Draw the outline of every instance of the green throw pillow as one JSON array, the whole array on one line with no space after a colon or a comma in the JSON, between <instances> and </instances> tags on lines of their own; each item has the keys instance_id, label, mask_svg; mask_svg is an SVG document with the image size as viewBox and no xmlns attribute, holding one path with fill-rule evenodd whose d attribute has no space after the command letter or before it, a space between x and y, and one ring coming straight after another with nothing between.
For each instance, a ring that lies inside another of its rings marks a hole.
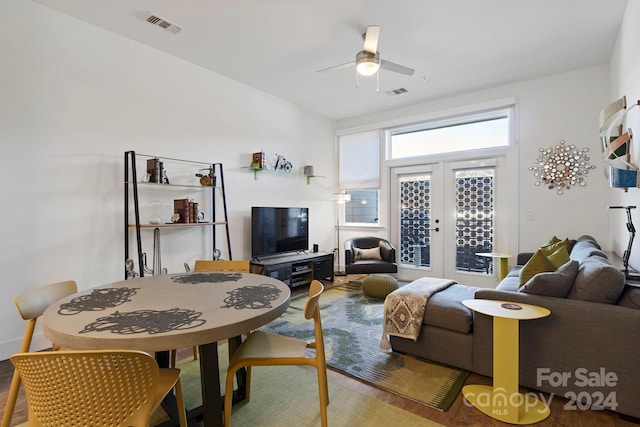
<instances>
[{"instance_id":1,"label":"green throw pillow","mask_svg":"<svg viewBox=\"0 0 640 427\"><path fill-rule=\"evenodd\" d=\"M566 247L561 245L561 247L549 255L546 256L557 269L565 264L570 261L570 257Z\"/></svg>"},{"instance_id":2,"label":"green throw pillow","mask_svg":"<svg viewBox=\"0 0 640 427\"><path fill-rule=\"evenodd\" d=\"M565 247L567 250L567 254L569 251L569 241L566 237L564 240L551 244L544 246L543 246L539 249L547 256L549 256L559 249L561 247Z\"/></svg>"},{"instance_id":3,"label":"green throw pillow","mask_svg":"<svg viewBox=\"0 0 640 427\"><path fill-rule=\"evenodd\" d=\"M530 279L538 273L555 271L557 269L554 265L541 250L538 250L521 269L519 274L519 278L520 286L523 286Z\"/></svg>"},{"instance_id":4,"label":"green throw pillow","mask_svg":"<svg viewBox=\"0 0 640 427\"><path fill-rule=\"evenodd\" d=\"M561 240L554 235L549 241L547 244L547 245L551 245L560 242Z\"/></svg>"}]
</instances>

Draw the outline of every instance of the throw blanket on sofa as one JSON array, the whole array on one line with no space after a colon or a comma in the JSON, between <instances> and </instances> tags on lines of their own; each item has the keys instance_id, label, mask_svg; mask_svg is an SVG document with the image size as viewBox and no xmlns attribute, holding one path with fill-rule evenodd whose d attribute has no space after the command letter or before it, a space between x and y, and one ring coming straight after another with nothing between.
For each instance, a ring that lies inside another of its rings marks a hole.
<instances>
[{"instance_id":1,"label":"throw blanket on sofa","mask_svg":"<svg viewBox=\"0 0 640 427\"><path fill-rule=\"evenodd\" d=\"M404 338L409 338L416 341L418 338L422 323L426 306L429 299L435 293L445 289L457 282L447 279L425 277L414 281L394 291L387 296L384 302L384 313L383 336L380 344L380 348L387 350L391 348L387 335L392 335Z\"/></svg>"}]
</instances>

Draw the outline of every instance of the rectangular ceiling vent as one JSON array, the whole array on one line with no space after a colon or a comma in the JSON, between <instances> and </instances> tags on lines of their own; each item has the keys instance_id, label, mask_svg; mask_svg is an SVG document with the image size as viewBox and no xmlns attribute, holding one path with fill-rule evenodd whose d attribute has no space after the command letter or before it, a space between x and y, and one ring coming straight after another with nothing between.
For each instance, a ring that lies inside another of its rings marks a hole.
<instances>
[{"instance_id":1,"label":"rectangular ceiling vent","mask_svg":"<svg viewBox=\"0 0 640 427\"><path fill-rule=\"evenodd\" d=\"M400 88L392 90L386 92L387 95L392 96L400 95L406 93L408 93L408 90L405 88Z\"/></svg>"},{"instance_id":2,"label":"rectangular ceiling vent","mask_svg":"<svg viewBox=\"0 0 640 427\"><path fill-rule=\"evenodd\" d=\"M182 31L182 28L164 19L151 14L147 16L146 21L167 31L175 35L181 31Z\"/></svg>"}]
</instances>

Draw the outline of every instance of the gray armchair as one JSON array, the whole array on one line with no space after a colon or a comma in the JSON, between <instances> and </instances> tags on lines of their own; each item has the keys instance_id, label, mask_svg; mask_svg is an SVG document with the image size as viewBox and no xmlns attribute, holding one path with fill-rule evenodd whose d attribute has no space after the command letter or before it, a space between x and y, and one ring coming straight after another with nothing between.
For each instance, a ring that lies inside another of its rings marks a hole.
<instances>
[{"instance_id":1,"label":"gray armchair","mask_svg":"<svg viewBox=\"0 0 640 427\"><path fill-rule=\"evenodd\" d=\"M359 237L345 241L345 266L347 274L362 274L385 273L397 273L396 254L395 248L391 243L384 239L376 237Z\"/></svg>"}]
</instances>

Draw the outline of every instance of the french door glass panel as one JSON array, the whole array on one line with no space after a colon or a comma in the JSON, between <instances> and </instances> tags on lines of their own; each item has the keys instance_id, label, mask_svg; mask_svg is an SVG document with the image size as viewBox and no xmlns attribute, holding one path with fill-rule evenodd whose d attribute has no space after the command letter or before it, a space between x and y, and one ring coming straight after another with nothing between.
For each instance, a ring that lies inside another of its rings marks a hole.
<instances>
[{"instance_id":1,"label":"french door glass panel","mask_svg":"<svg viewBox=\"0 0 640 427\"><path fill-rule=\"evenodd\" d=\"M488 258L478 257L475 253L493 252L494 244L494 180L495 172L494 168L454 170L455 180L455 206L456 260L455 267L456 271L461 271L483 273L490 273L492 264Z\"/></svg>"},{"instance_id":2,"label":"french door glass panel","mask_svg":"<svg viewBox=\"0 0 640 427\"><path fill-rule=\"evenodd\" d=\"M430 257L431 237L430 229L431 223L431 215L430 211L431 201L431 174L407 176L399 178L401 204L400 219L400 263L412 265L416 267L431 267Z\"/></svg>"}]
</instances>

